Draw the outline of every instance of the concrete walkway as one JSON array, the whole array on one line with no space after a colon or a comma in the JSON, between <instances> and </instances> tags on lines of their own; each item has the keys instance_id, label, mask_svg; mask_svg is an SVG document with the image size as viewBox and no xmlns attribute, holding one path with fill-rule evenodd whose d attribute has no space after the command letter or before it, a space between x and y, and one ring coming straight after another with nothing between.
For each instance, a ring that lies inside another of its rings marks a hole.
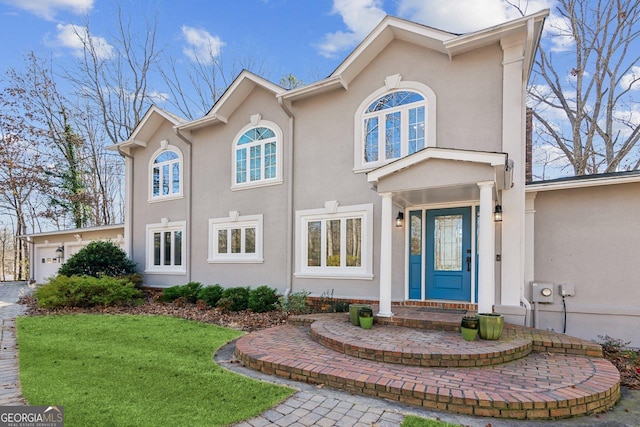
<instances>
[{"instance_id":1,"label":"concrete walkway","mask_svg":"<svg viewBox=\"0 0 640 427\"><path fill-rule=\"evenodd\" d=\"M243 427L256 426L399 426L407 413L415 415L475 427L485 427L489 424L494 427L540 427L550 425L557 427L598 426L613 427L635 427L640 425L640 391L629 391L624 388L621 402L610 412L592 417L579 417L567 420L534 422L505 420L471 417L430 410L424 410L381 399L355 395L325 387L321 387L270 376L245 368L236 361L234 355L235 343L230 343L216 353L216 362L232 371L258 379L288 386L298 390L293 396L256 417L238 424ZM16 303L20 296L31 291L24 283L0 283L0 320L2 324L0 339L0 406L26 405L19 389L16 339L15 332L15 317L24 313L24 307Z\"/></svg>"}]
</instances>

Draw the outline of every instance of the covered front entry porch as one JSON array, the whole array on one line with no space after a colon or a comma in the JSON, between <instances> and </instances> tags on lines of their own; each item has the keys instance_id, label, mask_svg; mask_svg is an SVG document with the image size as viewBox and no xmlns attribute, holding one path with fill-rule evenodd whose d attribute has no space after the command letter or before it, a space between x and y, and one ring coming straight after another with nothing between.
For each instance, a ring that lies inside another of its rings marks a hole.
<instances>
[{"instance_id":1,"label":"covered front entry porch","mask_svg":"<svg viewBox=\"0 0 640 427\"><path fill-rule=\"evenodd\" d=\"M477 303L478 312L491 312L495 303L496 283L496 227L494 212L504 189L511 187L509 162L506 154L435 148L431 147L367 173L369 182L382 199L382 208L380 232L380 317L391 317L392 287L399 285L392 280L394 268L403 268L405 301L452 301L464 303ZM404 238L401 246L393 243L392 234L394 227L404 226ZM402 266L392 263L399 258L393 251L402 251L404 260Z\"/></svg>"}]
</instances>

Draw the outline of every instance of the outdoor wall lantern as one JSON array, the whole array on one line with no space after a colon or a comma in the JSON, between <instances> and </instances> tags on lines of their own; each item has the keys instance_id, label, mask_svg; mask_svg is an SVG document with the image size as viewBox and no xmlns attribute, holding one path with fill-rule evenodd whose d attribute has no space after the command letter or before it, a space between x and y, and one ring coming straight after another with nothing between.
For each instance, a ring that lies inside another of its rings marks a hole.
<instances>
[{"instance_id":1,"label":"outdoor wall lantern","mask_svg":"<svg viewBox=\"0 0 640 427\"><path fill-rule=\"evenodd\" d=\"M64 255L64 248L63 246L59 246L56 250L55 252L57 256L57 258L59 262L63 259Z\"/></svg>"},{"instance_id":2,"label":"outdoor wall lantern","mask_svg":"<svg viewBox=\"0 0 640 427\"><path fill-rule=\"evenodd\" d=\"M494 214L494 221L497 222L501 222L502 220L502 209L501 205L497 204L495 207Z\"/></svg>"},{"instance_id":3,"label":"outdoor wall lantern","mask_svg":"<svg viewBox=\"0 0 640 427\"><path fill-rule=\"evenodd\" d=\"M403 227L404 225L404 216L403 212L399 212L395 220L395 223L396 227Z\"/></svg>"}]
</instances>

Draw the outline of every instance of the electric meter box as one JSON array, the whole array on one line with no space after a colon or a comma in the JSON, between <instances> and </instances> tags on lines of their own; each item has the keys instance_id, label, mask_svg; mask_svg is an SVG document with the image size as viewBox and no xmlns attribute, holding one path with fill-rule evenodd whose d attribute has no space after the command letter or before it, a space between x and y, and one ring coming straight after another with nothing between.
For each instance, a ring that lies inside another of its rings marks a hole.
<instances>
[{"instance_id":1,"label":"electric meter box","mask_svg":"<svg viewBox=\"0 0 640 427\"><path fill-rule=\"evenodd\" d=\"M554 286L550 283L532 282L532 302L545 303L554 303Z\"/></svg>"}]
</instances>

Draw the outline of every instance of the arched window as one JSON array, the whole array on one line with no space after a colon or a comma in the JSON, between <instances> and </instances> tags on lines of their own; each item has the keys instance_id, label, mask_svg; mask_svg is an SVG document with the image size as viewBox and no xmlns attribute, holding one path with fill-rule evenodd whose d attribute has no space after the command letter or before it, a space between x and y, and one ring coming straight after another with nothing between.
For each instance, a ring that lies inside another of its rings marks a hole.
<instances>
[{"instance_id":1,"label":"arched window","mask_svg":"<svg viewBox=\"0 0 640 427\"><path fill-rule=\"evenodd\" d=\"M363 155L365 164L390 161L417 152L425 147L425 140L427 104L423 95L413 91L402 90L389 93L378 98L368 105L363 114L363 121L364 139L363 144L364 150Z\"/></svg>"},{"instance_id":2,"label":"arched window","mask_svg":"<svg viewBox=\"0 0 640 427\"><path fill-rule=\"evenodd\" d=\"M151 166L151 184L150 193L151 199L174 198L182 195L182 159L179 153L171 149L162 150L162 151L153 158Z\"/></svg>"},{"instance_id":3,"label":"arched window","mask_svg":"<svg viewBox=\"0 0 640 427\"><path fill-rule=\"evenodd\" d=\"M436 147L436 94L431 88L421 82L411 81L403 81L400 74L385 77L385 85L376 90L361 102L354 116L354 172L366 172L403 157L410 155L427 147Z\"/></svg>"},{"instance_id":4,"label":"arched window","mask_svg":"<svg viewBox=\"0 0 640 427\"><path fill-rule=\"evenodd\" d=\"M282 182L281 175L281 132L274 126L267 126L261 123L257 126L251 127L247 130L242 131L235 141L233 165L234 166L233 187L238 188Z\"/></svg>"}]
</instances>

